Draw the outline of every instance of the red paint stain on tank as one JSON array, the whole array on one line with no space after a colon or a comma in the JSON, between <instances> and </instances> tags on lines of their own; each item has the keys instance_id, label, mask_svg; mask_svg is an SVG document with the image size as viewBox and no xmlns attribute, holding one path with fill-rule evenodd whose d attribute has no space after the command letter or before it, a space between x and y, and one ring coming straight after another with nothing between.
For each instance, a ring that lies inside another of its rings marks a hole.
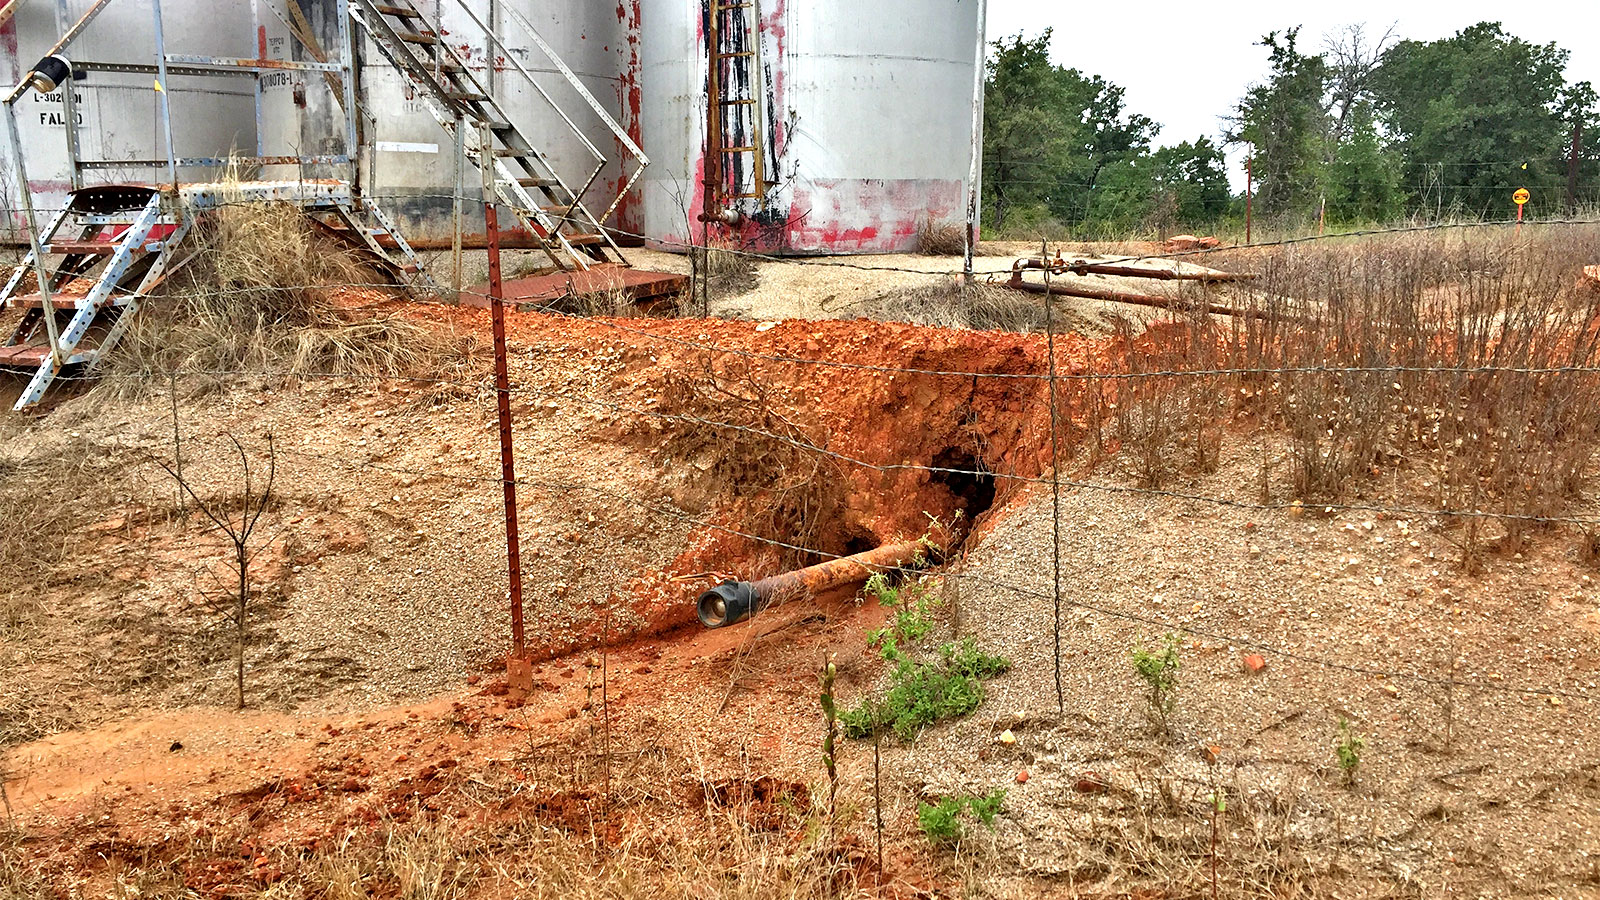
<instances>
[{"instance_id":1,"label":"red paint stain on tank","mask_svg":"<svg viewBox=\"0 0 1600 900\"><path fill-rule=\"evenodd\" d=\"M267 59L267 39L265 26L258 26L258 59Z\"/></svg>"},{"instance_id":2,"label":"red paint stain on tank","mask_svg":"<svg viewBox=\"0 0 1600 900\"><path fill-rule=\"evenodd\" d=\"M866 226L859 228L849 228L841 229L832 227L823 229L821 236L824 245L831 248L847 249L859 249L875 240L878 235L878 229L873 226Z\"/></svg>"},{"instance_id":3,"label":"red paint stain on tank","mask_svg":"<svg viewBox=\"0 0 1600 900\"><path fill-rule=\"evenodd\" d=\"M774 48L764 67L772 73L766 96L769 110L783 110L786 90L786 0L776 0L767 16L761 18L758 24L759 32L771 38ZM776 115L768 123L772 131L771 137L774 155L781 159L785 153L787 140L786 116Z\"/></svg>"},{"instance_id":4,"label":"red paint stain on tank","mask_svg":"<svg viewBox=\"0 0 1600 900\"><path fill-rule=\"evenodd\" d=\"M636 146L642 146L642 101L640 48L641 44L640 23L640 0L630 0L625 4L620 2L617 8L619 19L625 27L627 46L617 89L623 127L626 133ZM618 204L616 215L617 226L626 231L640 234L643 230L642 213L639 196L640 187L636 184L635 188L622 197ZM626 183L626 174L619 174L612 195L620 192ZM617 140L618 157L623 159L627 155L622 142Z\"/></svg>"}]
</instances>

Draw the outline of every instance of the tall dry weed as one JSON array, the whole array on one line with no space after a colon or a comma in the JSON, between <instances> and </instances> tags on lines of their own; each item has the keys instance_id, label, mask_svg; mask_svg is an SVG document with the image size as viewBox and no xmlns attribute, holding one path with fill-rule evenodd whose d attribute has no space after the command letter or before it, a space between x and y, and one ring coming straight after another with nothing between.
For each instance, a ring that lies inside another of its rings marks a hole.
<instances>
[{"instance_id":1,"label":"tall dry weed","mask_svg":"<svg viewBox=\"0 0 1600 900\"><path fill-rule=\"evenodd\" d=\"M167 372L401 374L416 368L445 349L442 339L405 318L369 308L384 296L371 286L379 279L336 243L315 235L306 214L292 205L238 202L224 205L197 222L180 253L195 252L194 259L171 280L162 295L148 299L120 346L101 364L106 390L119 395L138 394L161 382Z\"/></svg>"},{"instance_id":2,"label":"tall dry weed","mask_svg":"<svg viewBox=\"0 0 1600 900\"><path fill-rule=\"evenodd\" d=\"M928 219L918 223L916 238L916 252L921 255L938 256L955 256L964 254L966 246L966 227L963 223Z\"/></svg>"},{"instance_id":3,"label":"tall dry weed","mask_svg":"<svg viewBox=\"0 0 1600 900\"><path fill-rule=\"evenodd\" d=\"M1342 501L1365 490L1378 475L1401 475L1411 494L1390 499L1445 510L1450 524L1461 527L1468 557L1489 540L1514 553L1533 531L1569 511L1591 476L1600 424L1600 292L1585 287L1578 276L1584 264L1600 258L1600 228L1576 226L1531 229L1519 238L1508 230L1475 230L1341 241L1240 252L1219 265L1258 272L1258 279L1229 285L1227 301L1246 315L1190 317L1190 339L1177 358L1161 345L1133 343L1120 375L1167 371L1224 370L1225 374L1152 376L1116 383L1116 428L1125 450L1133 449L1145 482L1166 471L1153 461L1185 445L1215 447L1191 426L1186 437L1178 423L1197 415L1247 420L1282 429L1288 437L1290 488L1302 500ZM1496 537L1479 533L1487 522L1496 522Z\"/></svg>"}]
</instances>

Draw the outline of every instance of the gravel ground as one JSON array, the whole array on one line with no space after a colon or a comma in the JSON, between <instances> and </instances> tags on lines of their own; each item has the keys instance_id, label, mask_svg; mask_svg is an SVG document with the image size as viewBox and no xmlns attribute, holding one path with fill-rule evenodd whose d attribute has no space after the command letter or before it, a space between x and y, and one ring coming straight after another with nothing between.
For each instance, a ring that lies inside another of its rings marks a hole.
<instances>
[{"instance_id":1,"label":"gravel ground","mask_svg":"<svg viewBox=\"0 0 1600 900\"><path fill-rule=\"evenodd\" d=\"M850 319L881 316L884 300L946 284L963 269L963 257L893 254L762 261L753 261L747 289L738 284L713 290L712 315L723 318L766 320L799 319ZM1065 321L1085 333L1103 332L1119 320L1147 321L1161 314L1160 310L1077 297L1057 297L1057 306ZM1005 282L1015 258L1039 255L1039 244L1020 242L984 242L973 266L980 279ZM1093 288L1160 296L1176 295L1178 283L1153 279L1090 275L1070 278ZM643 248L625 250L630 263L639 268L690 275L690 259L683 254ZM472 285L487 281L487 260L483 250L463 253L463 284ZM1102 245L1050 244L1051 253L1061 252L1065 259L1112 260ZM518 251L508 253L505 264L508 277L542 263L542 255ZM449 254L425 254L425 262L444 285L449 279ZM1205 269L1183 261L1143 260L1137 265L1197 272ZM913 305L899 316L926 324L945 324L919 316ZM1150 250L1141 244L1121 248L1133 256Z\"/></svg>"},{"instance_id":2,"label":"gravel ground","mask_svg":"<svg viewBox=\"0 0 1600 900\"><path fill-rule=\"evenodd\" d=\"M227 391L191 394L180 405L185 473L203 497L238 480L228 433L249 447L258 478L265 467L264 435L276 435L278 501L260 524L252 583L267 586L253 616L246 691L252 707L333 710L393 704L433 696L492 666L506 642L505 532L491 392L481 358L462 386L314 379L296 387L236 386ZM233 697L230 631L209 606L226 597L226 551L199 515L176 518L172 481L152 461L173 455L169 399L103 403L93 395L69 401L8 446L11 454L64 453L113 463L101 471L105 521L74 537L79 551L55 590L45 586L39 619L1 646L0 697L7 715L50 715L44 730L87 724L134 709L229 703ZM518 477L536 482L518 492L529 634L554 640L619 587L618 577L663 566L682 550L688 528L673 518L646 514L641 505L661 503L650 468L637 451L589 437L593 413L529 395L516 402ZM513 377L527 390L576 395L609 386L621 351L533 341L513 345ZM616 539L596 540L600 519Z\"/></svg>"},{"instance_id":3,"label":"gravel ground","mask_svg":"<svg viewBox=\"0 0 1600 900\"><path fill-rule=\"evenodd\" d=\"M1600 876L1600 726L1593 698L1600 698L1600 608L1591 576L1576 565L1571 535L1546 535L1525 557L1495 559L1482 577L1461 574L1456 550L1436 522L1252 511L1103 491L1064 491L1061 502L1062 714L1057 711L1052 647L1051 500L1047 489L1023 492L964 561L956 618L962 632L1015 661L1013 671L993 683L981 712L894 752L890 768L916 792L939 795L1007 787L1006 812L993 841L1019 872L1111 888L1148 879L1204 888L1211 792L1226 796L1221 874L1228 895L1339 881L1409 895L1531 896L1594 883ZM1183 628L1179 696L1170 741L1154 735L1128 653ZM1224 469L1180 489L1248 501L1256 498L1261 447L1240 447ZM1367 740L1356 785L1345 787L1333 753L1341 717ZM1409 677L1447 677L1475 686L1447 689ZM1518 693L1516 687L1568 692L1566 699ZM1252 675L1242 653L1260 653L1267 665ZM1391 671L1389 678L1342 667ZM998 742L1009 727L1017 743Z\"/></svg>"}]
</instances>

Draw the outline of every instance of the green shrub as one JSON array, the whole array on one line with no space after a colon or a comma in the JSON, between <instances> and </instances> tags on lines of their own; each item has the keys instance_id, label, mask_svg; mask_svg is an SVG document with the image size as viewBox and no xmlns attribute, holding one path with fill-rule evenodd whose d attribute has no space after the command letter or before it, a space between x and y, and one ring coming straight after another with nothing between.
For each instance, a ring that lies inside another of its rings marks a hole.
<instances>
[{"instance_id":1,"label":"green shrub","mask_svg":"<svg viewBox=\"0 0 1600 900\"><path fill-rule=\"evenodd\" d=\"M883 628L873 630L868 633L869 645L879 647L884 660L896 662L901 654L901 646L915 643L926 637L933 627L931 614L938 604L925 579L917 579L901 584L893 584L887 574L879 572L871 575L863 590L877 599L880 605L893 611L893 615Z\"/></svg>"},{"instance_id":2,"label":"green shrub","mask_svg":"<svg viewBox=\"0 0 1600 900\"><path fill-rule=\"evenodd\" d=\"M973 638L969 637L963 640L959 646L945 645L940 648L946 667L953 673L976 679L983 679L998 676L1009 670L1011 662L1003 656L984 654L977 646Z\"/></svg>"},{"instance_id":3,"label":"green shrub","mask_svg":"<svg viewBox=\"0 0 1600 900\"><path fill-rule=\"evenodd\" d=\"M890 728L904 741L911 742L923 728L937 721L969 714L981 704L985 694L981 679L1004 674L1011 662L1003 657L984 654L970 637L957 646L945 645L939 649L939 661L918 661L902 654L890 675L888 690L881 699L868 698L841 716L846 735L853 738L869 737L881 729Z\"/></svg>"},{"instance_id":4,"label":"green shrub","mask_svg":"<svg viewBox=\"0 0 1600 900\"><path fill-rule=\"evenodd\" d=\"M1145 685L1147 706L1146 714L1162 734L1170 734L1170 718L1176 706L1179 664L1178 654L1179 640L1177 636L1169 633L1159 648L1136 648L1131 651L1132 662L1135 672Z\"/></svg>"},{"instance_id":5,"label":"green shrub","mask_svg":"<svg viewBox=\"0 0 1600 900\"><path fill-rule=\"evenodd\" d=\"M1335 753L1347 785L1354 785L1361 762L1361 757L1366 745L1365 738L1354 732L1348 720L1342 717L1338 720L1339 738L1335 745Z\"/></svg>"},{"instance_id":6,"label":"green shrub","mask_svg":"<svg viewBox=\"0 0 1600 900\"><path fill-rule=\"evenodd\" d=\"M895 584L881 572L869 578L863 590L893 612L885 627L869 631L869 641L894 668L890 671L888 691L880 698L869 697L839 717L848 738L866 738L890 728L904 741L913 741L920 730L937 721L969 714L980 705L985 694L981 680L1002 674L1010 668L1010 660L982 652L970 636L957 645L941 645L934 660L917 659L908 652L933 630L932 612L939 603L929 579L919 578Z\"/></svg>"},{"instance_id":7,"label":"green shrub","mask_svg":"<svg viewBox=\"0 0 1600 900\"><path fill-rule=\"evenodd\" d=\"M1005 789L997 789L986 796L956 795L940 799L936 804L918 803L918 824L931 843L938 845L958 843L963 837L966 831L961 815L966 812L986 827L992 829L994 820L1000 811L1006 794Z\"/></svg>"}]
</instances>

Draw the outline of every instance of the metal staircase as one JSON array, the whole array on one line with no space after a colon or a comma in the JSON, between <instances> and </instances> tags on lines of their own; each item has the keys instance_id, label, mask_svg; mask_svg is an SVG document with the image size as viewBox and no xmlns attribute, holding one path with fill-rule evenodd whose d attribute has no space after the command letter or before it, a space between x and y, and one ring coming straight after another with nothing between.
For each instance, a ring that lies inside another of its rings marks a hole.
<instances>
[{"instance_id":1,"label":"metal staircase","mask_svg":"<svg viewBox=\"0 0 1600 900\"><path fill-rule=\"evenodd\" d=\"M0 368L33 373L14 408L19 410L37 402L65 366L92 363L119 341L148 292L171 271L171 248L181 241L191 222L174 219L160 190L146 186L110 185L75 190L64 208L56 213L0 293L0 311L17 310L21 316L0 350Z\"/></svg>"},{"instance_id":2,"label":"metal staircase","mask_svg":"<svg viewBox=\"0 0 1600 900\"><path fill-rule=\"evenodd\" d=\"M440 125L453 136L460 128L468 159L485 171L485 186L512 211L558 268L584 270L599 262L628 264L619 247L601 223L610 210L596 218L581 199L601 170L597 167L585 183L574 189L556 171L549 157L531 143L464 61L410 1L398 0L383 4L367 0L351 0L350 16L368 33L381 53L414 87ZM463 4L462 9L498 44L496 33ZM521 70L509 52L506 57Z\"/></svg>"}]
</instances>

